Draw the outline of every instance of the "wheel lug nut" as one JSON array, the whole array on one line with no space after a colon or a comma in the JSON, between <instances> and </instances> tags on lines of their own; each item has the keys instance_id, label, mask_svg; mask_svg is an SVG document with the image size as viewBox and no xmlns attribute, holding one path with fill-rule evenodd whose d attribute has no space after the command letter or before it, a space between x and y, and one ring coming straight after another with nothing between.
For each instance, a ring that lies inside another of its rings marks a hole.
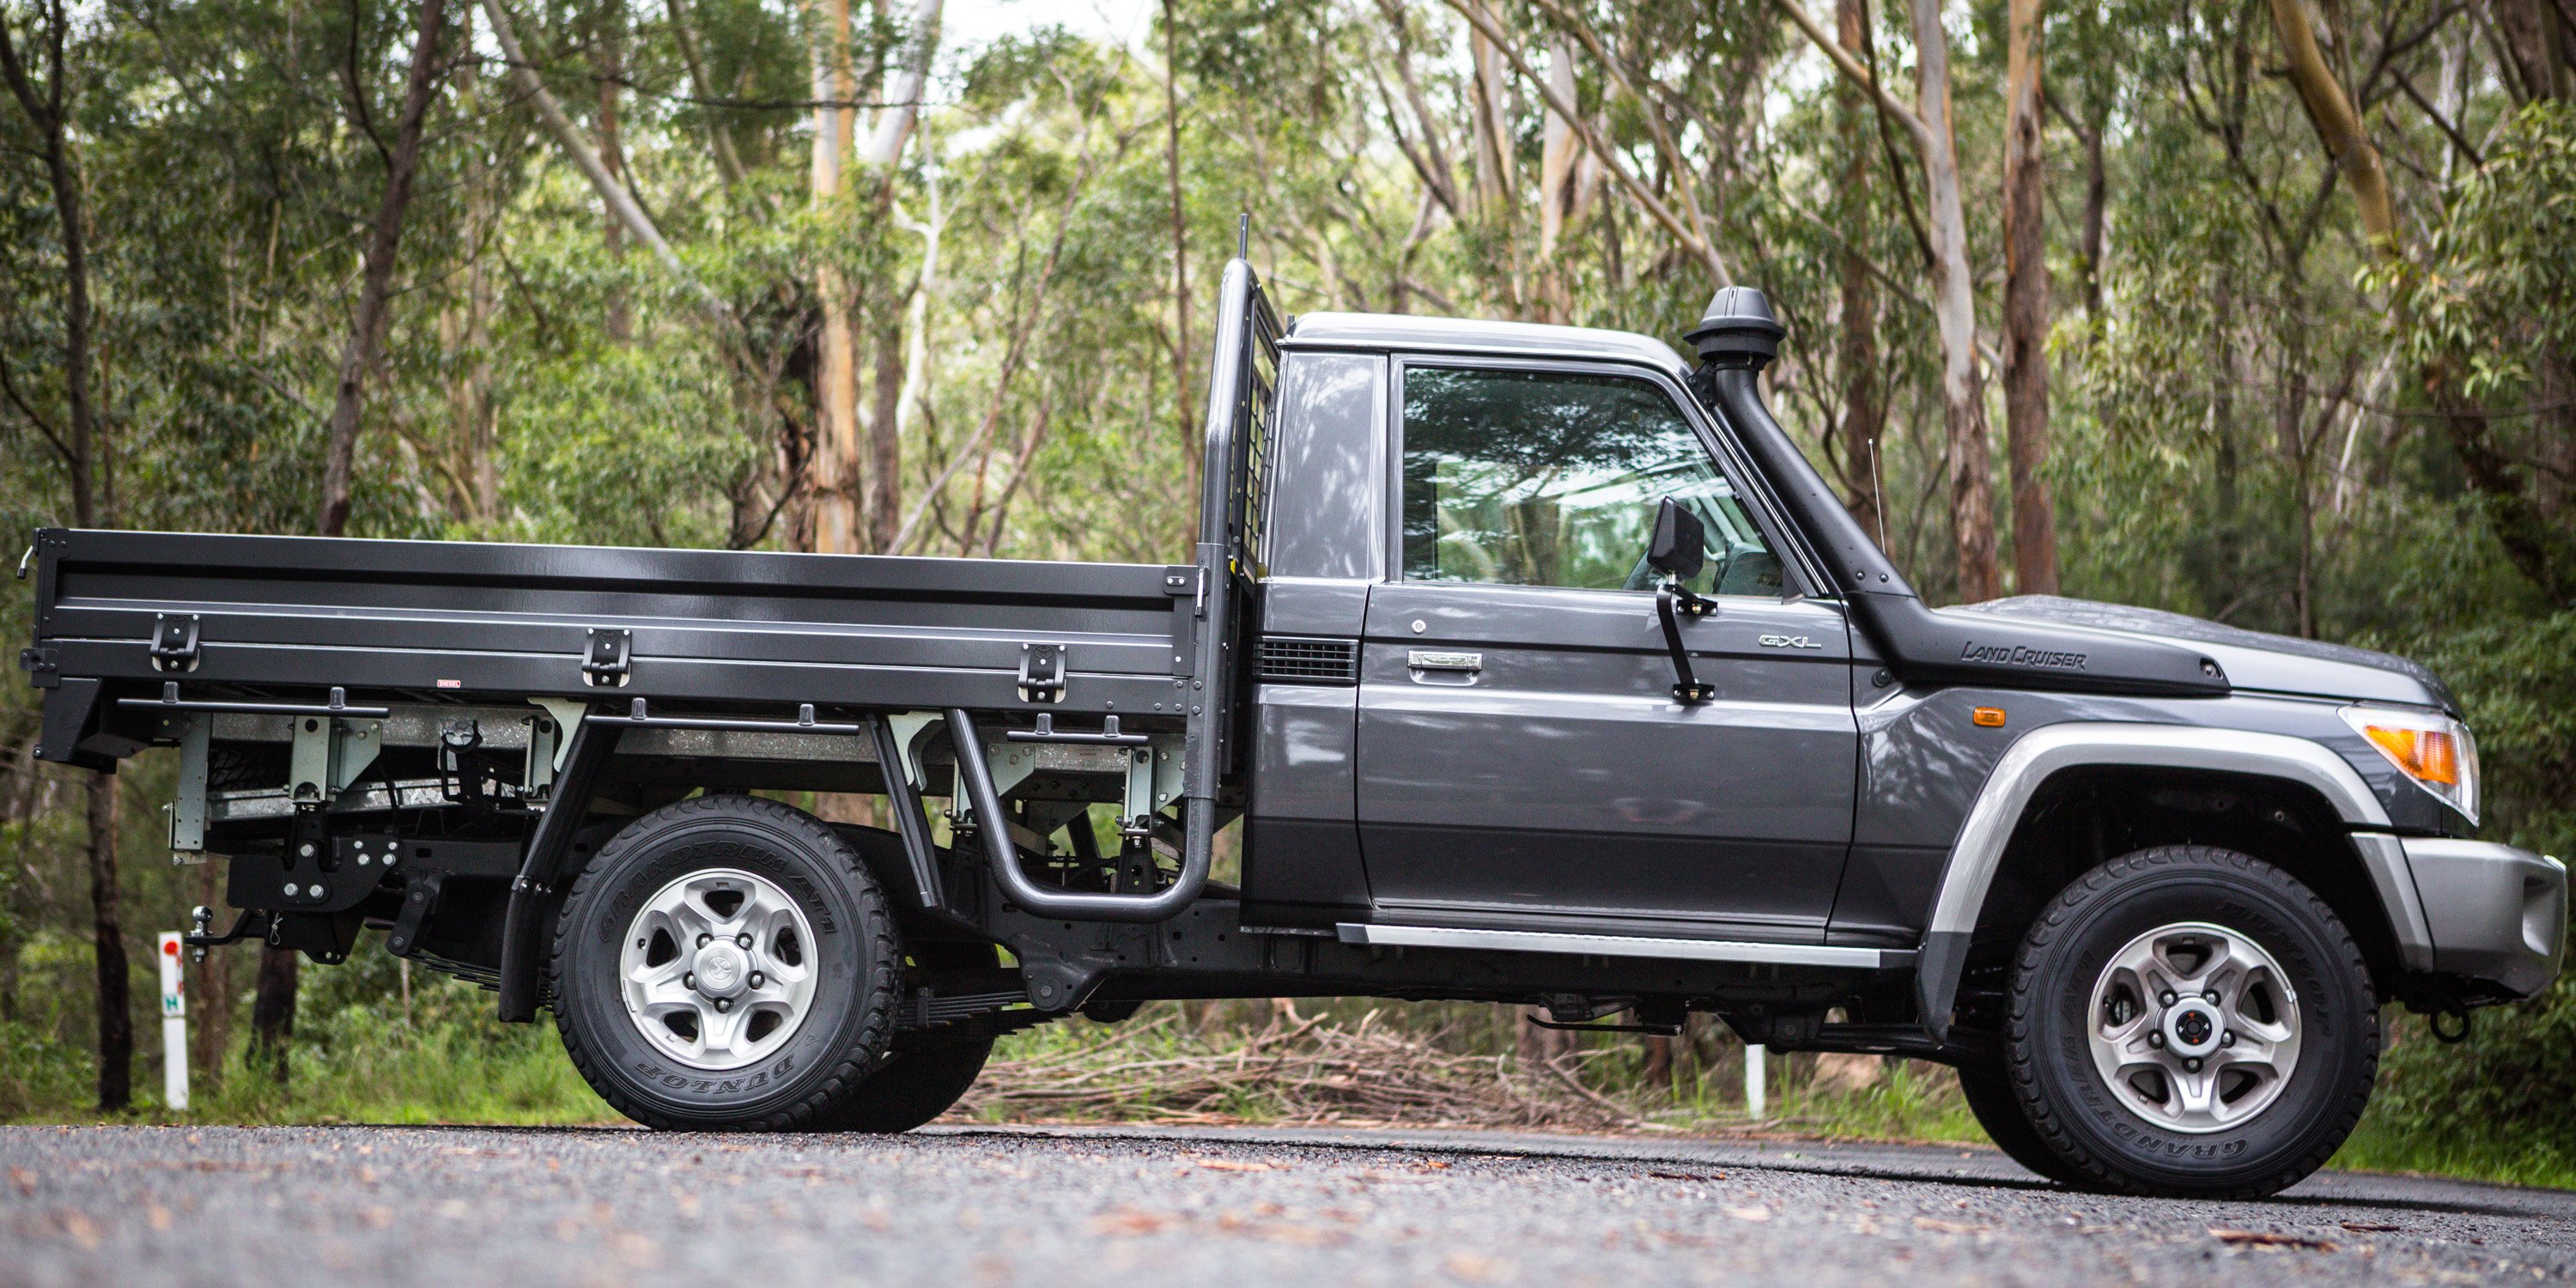
<instances>
[{"instance_id":1,"label":"wheel lug nut","mask_svg":"<svg viewBox=\"0 0 2576 1288\"><path fill-rule=\"evenodd\" d=\"M2196 1073L2201 1070L2203 1062L2197 1058L2192 1058L2184 1060L2185 1071Z\"/></svg>"},{"instance_id":2,"label":"wheel lug nut","mask_svg":"<svg viewBox=\"0 0 2576 1288\"><path fill-rule=\"evenodd\" d=\"M684 973L683 982L684 988L694 990L696 986L694 973Z\"/></svg>"},{"instance_id":3,"label":"wheel lug nut","mask_svg":"<svg viewBox=\"0 0 2576 1288\"><path fill-rule=\"evenodd\" d=\"M2160 995L2160 1004L2167 1007L2174 1006L2178 1000L2177 995L2169 989Z\"/></svg>"},{"instance_id":4,"label":"wheel lug nut","mask_svg":"<svg viewBox=\"0 0 2576 1288\"><path fill-rule=\"evenodd\" d=\"M2163 1035L2159 1032L2150 1032L2148 1038L2149 1046L2160 1049L2165 1045Z\"/></svg>"},{"instance_id":5,"label":"wheel lug nut","mask_svg":"<svg viewBox=\"0 0 2576 1288\"><path fill-rule=\"evenodd\" d=\"M732 1006L730 999L719 998L714 1000L714 1008L720 1013L729 1012Z\"/></svg>"},{"instance_id":6,"label":"wheel lug nut","mask_svg":"<svg viewBox=\"0 0 2576 1288\"><path fill-rule=\"evenodd\" d=\"M696 946L700 947L704 947L711 943L713 938L712 934L701 932L696 939Z\"/></svg>"},{"instance_id":7,"label":"wheel lug nut","mask_svg":"<svg viewBox=\"0 0 2576 1288\"><path fill-rule=\"evenodd\" d=\"M749 987L756 990L765 986L766 981L764 973L754 971L748 978Z\"/></svg>"},{"instance_id":8,"label":"wheel lug nut","mask_svg":"<svg viewBox=\"0 0 2576 1288\"><path fill-rule=\"evenodd\" d=\"M736 943L738 947L747 950L753 947L754 939L747 933L741 933L736 936Z\"/></svg>"},{"instance_id":9,"label":"wheel lug nut","mask_svg":"<svg viewBox=\"0 0 2576 1288\"><path fill-rule=\"evenodd\" d=\"M2232 1030L2222 1032L2220 1042L2223 1047L2233 1047L2236 1043L2236 1036Z\"/></svg>"}]
</instances>

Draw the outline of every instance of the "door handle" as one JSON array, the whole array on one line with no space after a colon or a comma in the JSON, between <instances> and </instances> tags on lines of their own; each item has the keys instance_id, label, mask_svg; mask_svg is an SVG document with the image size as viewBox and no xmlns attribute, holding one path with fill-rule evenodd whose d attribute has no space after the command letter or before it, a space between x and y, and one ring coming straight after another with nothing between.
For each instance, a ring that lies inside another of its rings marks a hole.
<instances>
[{"instance_id":1,"label":"door handle","mask_svg":"<svg viewBox=\"0 0 2576 1288\"><path fill-rule=\"evenodd\" d=\"M1477 652L1420 650L1408 650L1408 667L1413 670L1471 673L1480 672L1483 665L1482 653Z\"/></svg>"}]
</instances>

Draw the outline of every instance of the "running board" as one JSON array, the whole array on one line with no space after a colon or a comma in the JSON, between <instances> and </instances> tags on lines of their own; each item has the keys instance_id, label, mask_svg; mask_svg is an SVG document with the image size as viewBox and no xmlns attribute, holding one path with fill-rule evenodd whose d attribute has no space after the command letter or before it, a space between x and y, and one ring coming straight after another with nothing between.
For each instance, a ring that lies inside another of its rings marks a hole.
<instances>
[{"instance_id":1,"label":"running board","mask_svg":"<svg viewBox=\"0 0 2576 1288\"><path fill-rule=\"evenodd\" d=\"M1752 963L1879 970L1912 968L1916 951L1768 943L1364 923L1338 923L1339 940L1357 945L1419 947Z\"/></svg>"}]
</instances>

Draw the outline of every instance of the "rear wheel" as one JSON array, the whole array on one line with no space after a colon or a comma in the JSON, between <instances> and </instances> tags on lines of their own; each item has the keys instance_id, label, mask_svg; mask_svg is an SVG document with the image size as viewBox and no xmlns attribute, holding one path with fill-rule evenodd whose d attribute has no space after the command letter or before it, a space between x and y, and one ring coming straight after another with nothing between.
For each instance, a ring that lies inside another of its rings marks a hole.
<instances>
[{"instance_id":1,"label":"rear wheel","mask_svg":"<svg viewBox=\"0 0 2576 1288\"><path fill-rule=\"evenodd\" d=\"M860 1085L813 1121L813 1130L899 1134L931 1122L957 1103L973 1085L990 1056L995 1040L988 1036L957 1035L937 1028L905 1034ZM927 942L912 946L913 965L931 972L991 969L999 963L994 947L985 943Z\"/></svg>"},{"instance_id":2,"label":"rear wheel","mask_svg":"<svg viewBox=\"0 0 2576 1288\"><path fill-rule=\"evenodd\" d=\"M2351 1133L2371 1093L2379 1047L2376 997L2360 952L2335 914L2312 891L2276 867L2230 850L2174 845L2141 851L2096 868L2061 893L2035 921L2014 964L2005 1037L2005 1074L2031 1128L2082 1184L2126 1192L2184 1197L2257 1197L2280 1191L2321 1166Z\"/></svg>"},{"instance_id":3,"label":"rear wheel","mask_svg":"<svg viewBox=\"0 0 2576 1288\"><path fill-rule=\"evenodd\" d=\"M991 1054L993 1038L961 1038L927 1048L899 1050L890 1055L853 1093L815 1119L814 1130L883 1133L902 1133L927 1124L955 1105L973 1085Z\"/></svg>"},{"instance_id":4,"label":"rear wheel","mask_svg":"<svg viewBox=\"0 0 2576 1288\"><path fill-rule=\"evenodd\" d=\"M573 884L558 922L551 973L558 1028L577 1068L606 1101L633 1119L656 1128L784 1129L804 1126L848 1099L889 1047L899 958L888 903L856 851L819 820L776 801L730 794L685 800L639 818L602 847Z\"/></svg>"}]
</instances>

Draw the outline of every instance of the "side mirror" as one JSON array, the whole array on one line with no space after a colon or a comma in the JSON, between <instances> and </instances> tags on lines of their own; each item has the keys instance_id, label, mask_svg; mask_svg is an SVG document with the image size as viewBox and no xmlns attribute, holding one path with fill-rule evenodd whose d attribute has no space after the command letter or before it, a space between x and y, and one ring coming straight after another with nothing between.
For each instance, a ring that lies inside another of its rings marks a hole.
<instances>
[{"instance_id":1,"label":"side mirror","mask_svg":"<svg viewBox=\"0 0 2576 1288\"><path fill-rule=\"evenodd\" d=\"M1685 582L1698 574L1705 564L1706 538L1704 525L1696 515L1668 496L1659 502L1647 556L1648 565Z\"/></svg>"}]
</instances>

